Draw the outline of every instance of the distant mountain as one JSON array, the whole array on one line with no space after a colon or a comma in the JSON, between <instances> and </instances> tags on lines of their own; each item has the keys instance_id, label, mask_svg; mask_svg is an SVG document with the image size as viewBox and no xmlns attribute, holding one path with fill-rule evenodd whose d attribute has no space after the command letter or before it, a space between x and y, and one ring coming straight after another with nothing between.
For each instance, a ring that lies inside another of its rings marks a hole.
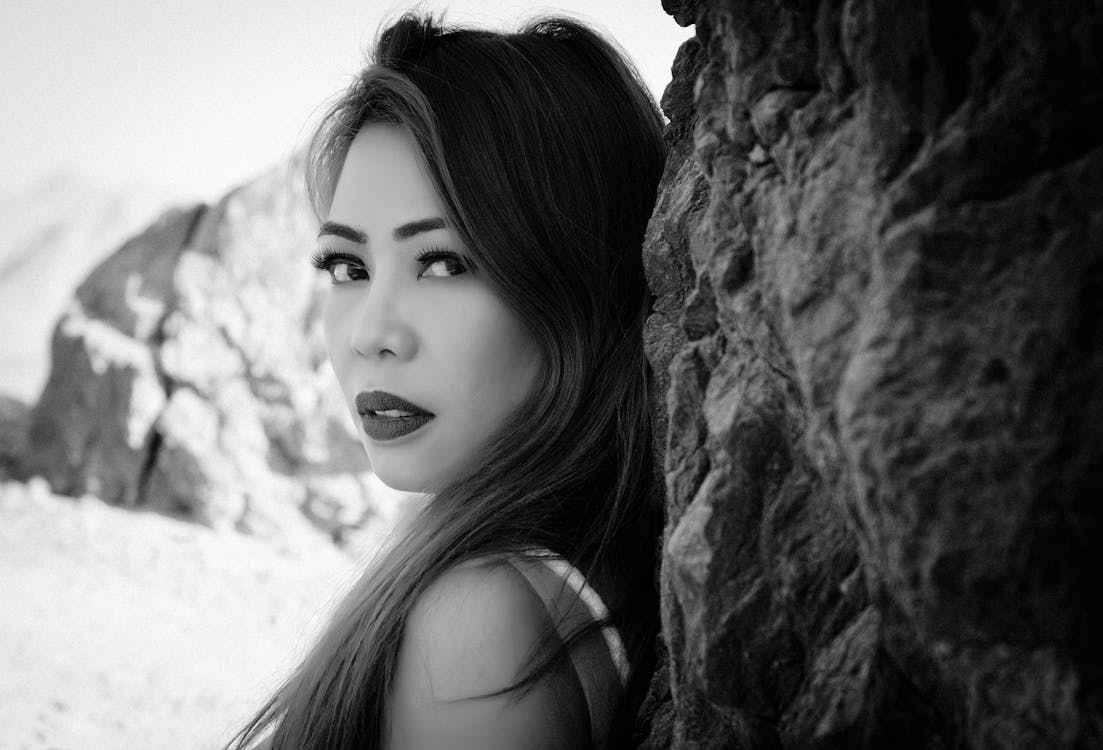
<instances>
[{"instance_id":1,"label":"distant mountain","mask_svg":"<svg viewBox=\"0 0 1103 750\"><path fill-rule=\"evenodd\" d=\"M55 324L82 278L96 265L131 236L142 230L175 201L168 190L137 186L110 185L73 173L58 173L18 191L0 194L0 392L33 403L45 380L48 368L50 337Z\"/></svg>"}]
</instances>

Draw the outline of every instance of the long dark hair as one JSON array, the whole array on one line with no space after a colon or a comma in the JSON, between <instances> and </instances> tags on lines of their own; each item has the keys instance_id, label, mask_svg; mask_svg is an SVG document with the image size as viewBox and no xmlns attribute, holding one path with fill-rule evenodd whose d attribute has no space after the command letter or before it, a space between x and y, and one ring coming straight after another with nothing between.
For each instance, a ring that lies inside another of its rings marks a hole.
<instances>
[{"instance_id":1,"label":"long dark hair","mask_svg":"<svg viewBox=\"0 0 1103 750\"><path fill-rule=\"evenodd\" d=\"M324 117L308 152L308 184L317 214L325 217L348 146L362 126L379 121L399 125L410 134L454 226L489 284L530 329L542 348L544 367L533 394L490 441L466 474L436 494L407 531L364 572L305 661L230 744L246 748L268 733L270 748L383 749L388 696L406 618L419 594L444 571L469 558L547 548L582 570L604 600L628 647L632 678L617 716L623 737L649 679L659 613L652 577L662 515L653 483L647 363L642 349L642 327L651 302L639 254L665 158L661 115L633 67L602 37L573 19L553 18L531 22L516 34L444 27L435 19L407 14L384 30L375 45L375 58ZM528 681L547 670L563 649L529 674Z\"/></svg>"}]
</instances>

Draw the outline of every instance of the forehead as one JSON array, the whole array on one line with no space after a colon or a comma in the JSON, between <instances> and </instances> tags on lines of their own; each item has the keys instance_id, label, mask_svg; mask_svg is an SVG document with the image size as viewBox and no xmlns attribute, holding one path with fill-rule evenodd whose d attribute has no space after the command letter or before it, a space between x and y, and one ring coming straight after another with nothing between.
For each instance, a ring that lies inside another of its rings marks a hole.
<instances>
[{"instance_id":1,"label":"forehead","mask_svg":"<svg viewBox=\"0 0 1103 750\"><path fill-rule=\"evenodd\" d=\"M405 130L395 125L376 123L364 127L354 138L343 163L330 210L330 220L365 227L371 234L371 227L386 228L409 220L442 213L442 206L431 181L425 172L413 142Z\"/></svg>"}]
</instances>

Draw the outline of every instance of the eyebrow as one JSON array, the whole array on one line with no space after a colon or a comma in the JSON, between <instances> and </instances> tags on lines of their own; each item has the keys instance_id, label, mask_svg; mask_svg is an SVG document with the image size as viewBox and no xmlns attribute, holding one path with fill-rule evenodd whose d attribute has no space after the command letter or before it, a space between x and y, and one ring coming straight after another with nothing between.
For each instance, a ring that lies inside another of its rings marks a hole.
<instances>
[{"instance_id":1,"label":"eyebrow","mask_svg":"<svg viewBox=\"0 0 1103 750\"><path fill-rule=\"evenodd\" d=\"M445 220L440 217L432 217L406 223L395 228L393 235L396 240L405 240L420 233L442 229L447 226ZM362 230L335 222L327 221L322 224L317 236L332 235L343 238L358 244L367 244L367 235Z\"/></svg>"},{"instance_id":2,"label":"eyebrow","mask_svg":"<svg viewBox=\"0 0 1103 750\"><path fill-rule=\"evenodd\" d=\"M317 236L334 235L351 241L358 244L365 244L368 236L362 231L346 225L330 221L326 221L321 226Z\"/></svg>"},{"instance_id":3,"label":"eyebrow","mask_svg":"<svg viewBox=\"0 0 1103 750\"><path fill-rule=\"evenodd\" d=\"M396 240L402 240L407 239L417 234L424 232L432 231L445 228L446 224L443 218L439 217L433 217L410 222L395 228L393 235Z\"/></svg>"}]
</instances>

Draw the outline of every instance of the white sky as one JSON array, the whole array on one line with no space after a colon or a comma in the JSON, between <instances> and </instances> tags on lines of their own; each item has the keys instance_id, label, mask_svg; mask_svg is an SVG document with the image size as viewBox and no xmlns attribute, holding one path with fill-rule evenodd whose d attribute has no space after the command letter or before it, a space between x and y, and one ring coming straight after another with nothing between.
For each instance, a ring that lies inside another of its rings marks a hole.
<instances>
[{"instance_id":1,"label":"white sky","mask_svg":"<svg viewBox=\"0 0 1103 750\"><path fill-rule=\"evenodd\" d=\"M318 0L183 2L145 0L6 0L0 7L0 192L6 194L54 172L69 170L115 183L163 185L182 197L212 199L271 164L303 140L324 100L341 90L358 68L382 18L392 18L412 5L409 0ZM538 12L561 11L593 23L608 32L633 58L657 99L670 79L669 65L679 44L692 35L692 28L680 28L662 10L660 0L561 0L548 4L497 0L431 0L421 7L447 11L446 21L505 28Z\"/></svg>"}]
</instances>

